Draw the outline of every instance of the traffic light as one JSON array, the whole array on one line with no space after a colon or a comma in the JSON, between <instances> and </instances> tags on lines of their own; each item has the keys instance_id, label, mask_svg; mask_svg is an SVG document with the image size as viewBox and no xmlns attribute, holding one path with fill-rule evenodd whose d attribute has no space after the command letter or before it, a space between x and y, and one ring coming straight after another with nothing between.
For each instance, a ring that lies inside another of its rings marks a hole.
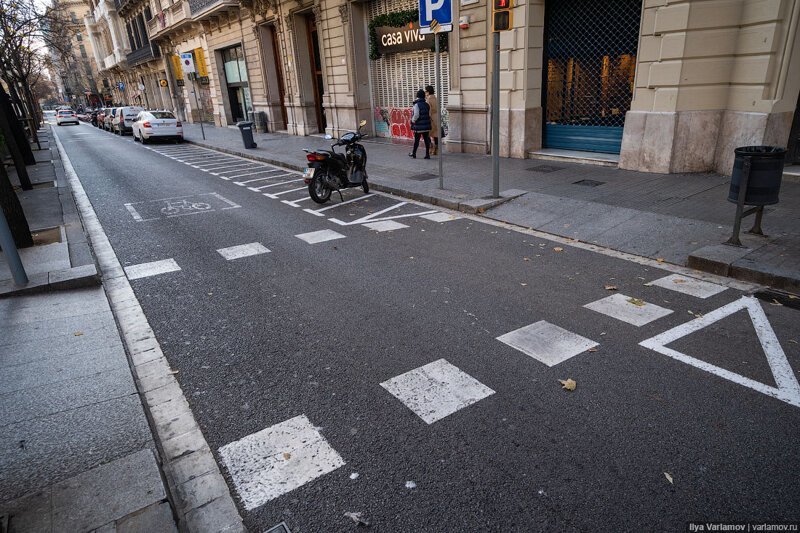
<instances>
[{"instance_id":1,"label":"traffic light","mask_svg":"<svg viewBox=\"0 0 800 533\"><path fill-rule=\"evenodd\" d=\"M512 19L512 0L493 0L493 9L492 30L493 32L506 31L512 29L513 22Z\"/></svg>"}]
</instances>

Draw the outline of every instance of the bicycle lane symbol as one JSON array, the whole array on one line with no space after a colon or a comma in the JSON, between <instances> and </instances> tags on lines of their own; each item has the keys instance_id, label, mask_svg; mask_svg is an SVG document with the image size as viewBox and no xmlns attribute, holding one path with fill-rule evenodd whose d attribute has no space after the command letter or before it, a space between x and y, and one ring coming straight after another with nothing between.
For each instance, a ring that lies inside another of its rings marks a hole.
<instances>
[{"instance_id":1,"label":"bicycle lane symbol","mask_svg":"<svg viewBox=\"0 0 800 533\"><path fill-rule=\"evenodd\" d=\"M242 207L217 193L205 193L196 195L173 197L141 202L123 204L137 223L161 219L215 212Z\"/></svg>"}]
</instances>

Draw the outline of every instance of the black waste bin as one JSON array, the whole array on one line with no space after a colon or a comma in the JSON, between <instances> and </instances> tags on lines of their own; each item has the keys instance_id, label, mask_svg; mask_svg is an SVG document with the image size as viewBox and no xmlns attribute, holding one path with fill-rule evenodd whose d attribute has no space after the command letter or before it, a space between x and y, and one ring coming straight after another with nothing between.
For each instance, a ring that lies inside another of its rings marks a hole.
<instances>
[{"instance_id":1,"label":"black waste bin","mask_svg":"<svg viewBox=\"0 0 800 533\"><path fill-rule=\"evenodd\" d=\"M784 161L786 152L784 148L768 146L747 146L735 148L735 158L728 199L731 203L738 203L739 186L744 175L744 164L746 159L750 159L750 171L744 203L745 205L756 206L772 205L778 203L778 199L784 166Z\"/></svg>"},{"instance_id":2,"label":"black waste bin","mask_svg":"<svg viewBox=\"0 0 800 533\"><path fill-rule=\"evenodd\" d=\"M249 121L239 121L236 125L240 130L244 146L247 149L256 148L257 145L253 138L253 122Z\"/></svg>"}]
</instances>

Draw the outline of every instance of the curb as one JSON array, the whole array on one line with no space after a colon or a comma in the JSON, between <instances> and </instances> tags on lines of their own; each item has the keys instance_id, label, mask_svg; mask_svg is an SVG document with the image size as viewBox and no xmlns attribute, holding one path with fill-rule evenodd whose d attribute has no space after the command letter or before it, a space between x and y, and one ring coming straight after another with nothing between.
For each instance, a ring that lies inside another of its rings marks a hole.
<instances>
[{"instance_id":1,"label":"curb","mask_svg":"<svg viewBox=\"0 0 800 533\"><path fill-rule=\"evenodd\" d=\"M718 275L766 286L776 289L800 294L800 280L778 271L758 270L744 266L740 262L747 262L746 255L754 250L750 248L741 248L724 244L703 247L690 254L687 260L688 267Z\"/></svg>"},{"instance_id":2,"label":"curb","mask_svg":"<svg viewBox=\"0 0 800 533\"><path fill-rule=\"evenodd\" d=\"M500 192L500 198L482 198L462 199L425 192L416 192L403 189L397 186L370 180L370 187L375 190L449 209L470 214L481 214L488 210L527 193L528 191L514 189ZM307 167L291 163L221 147L214 146L210 144L193 140L184 139L184 142L222 153L265 163L295 171L301 172ZM382 180L379 176L376 180Z\"/></svg>"},{"instance_id":3,"label":"curb","mask_svg":"<svg viewBox=\"0 0 800 533\"><path fill-rule=\"evenodd\" d=\"M95 252L104 281L103 285L125 346L133 376L158 449L170 496L181 530L191 532L234 531L246 531L227 484L184 395L117 258L58 136L54 134L63 165L90 242Z\"/></svg>"},{"instance_id":4,"label":"curb","mask_svg":"<svg viewBox=\"0 0 800 533\"><path fill-rule=\"evenodd\" d=\"M29 283L24 286L15 285L13 280L3 280L0 284L0 298L21 295L26 295L45 292L53 290L64 290L96 286L101 284L100 277L94 264L90 264L59 271L45 272L29 276Z\"/></svg>"}]
</instances>

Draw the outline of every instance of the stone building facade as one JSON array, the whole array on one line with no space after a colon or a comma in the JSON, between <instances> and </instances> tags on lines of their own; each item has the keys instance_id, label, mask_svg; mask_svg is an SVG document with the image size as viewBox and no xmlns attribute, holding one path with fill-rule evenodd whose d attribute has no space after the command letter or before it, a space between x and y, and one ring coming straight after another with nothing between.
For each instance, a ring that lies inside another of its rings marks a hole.
<instances>
[{"instance_id":1,"label":"stone building facade","mask_svg":"<svg viewBox=\"0 0 800 533\"><path fill-rule=\"evenodd\" d=\"M58 0L51 5L59 20L63 21L63 26L59 29L68 42L67 48L72 53L59 53L51 51L54 64L59 71L56 75L54 80L59 91L61 100L76 108L80 106L87 107L97 105L101 99L97 82L99 74L94 48L84 25L84 19L88 14L89 8L82 0Z\"/></svg>"},{"instance_id":2,"label":"stone building facade","mask_svg":"<svg viewBox=\"0 0 800 533\"><path fill-rule=\"evenodd\" d=\"M513 29L500 34L500 155L515 158L559 156L618 163L621 168L652 172L730 172L733 147L748 144L793 145L800 132L797 108L800 89L800 1L790 0L516 0L513 10ZM299 135L326 133L337 135L366 119L374 135L407 139L411 103L416 89L434 83L433 37L419 34L414 0L181 0L128 0L145 16L150 38L162 52L149 63L153 80L169 81L160 103L173 108L188 121L204 117L223 127L249 117L261 129ZM462 0L454 3L454 18L461 23L442 43L442 86L437 88L445 115L443 123L448 152L490 152L492 45L489 0ZM190 52L199 72L185 75L176 56Z\"/></svg>"}]
</instances>

